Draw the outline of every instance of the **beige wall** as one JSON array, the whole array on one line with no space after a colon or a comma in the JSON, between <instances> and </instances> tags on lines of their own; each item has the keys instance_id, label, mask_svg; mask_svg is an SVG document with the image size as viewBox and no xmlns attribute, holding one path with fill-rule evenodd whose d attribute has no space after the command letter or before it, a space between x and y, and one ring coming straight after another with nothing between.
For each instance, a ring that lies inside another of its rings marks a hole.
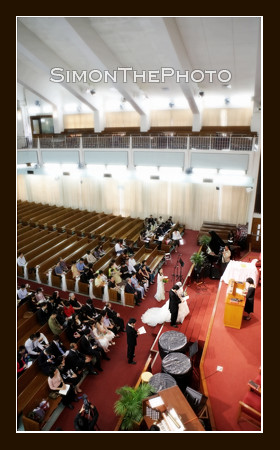
<instances>
[{"instance_id":1,"label":"beige wall","mask_svg":"<svg viewBox=\"0 0 280 450\"><path fill-rule=\"evenodd\" d=\"M140 116L137 112L133 111L121 111L119 112L110 112L106 113L105 120L105 127L107 128L124 127L124 128L129 127L140 127Z\"/></svg>"},{"instance_id":2,"label":"beige wall","mask_svg":"<svg viewBox=\"0 0 280 450\"><path fill-rule=\"evenodd\" d=\"M86 128L94 128L94 115L90 113L88 114L72 114L64 115L63 120L64 125L64 129Z\"/></svg>"},{"instance_id":3,"label":"beige wall","mask_svg":"<svg viewBox=\"0 0 280 450\"><path fill-rule=\"evenodd\" d=\"M204 109L202 116L202 126L250 126L252 115L252 108L212 108L210 109Z\"/></svg>"}]
</instances>

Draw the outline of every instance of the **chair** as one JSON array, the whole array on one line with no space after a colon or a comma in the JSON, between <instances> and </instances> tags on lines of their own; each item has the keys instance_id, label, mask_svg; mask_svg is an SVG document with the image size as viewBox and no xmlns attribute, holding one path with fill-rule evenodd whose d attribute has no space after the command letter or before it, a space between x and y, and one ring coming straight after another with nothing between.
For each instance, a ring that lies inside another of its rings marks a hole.
<instances>
[{"instance_id":1,"label":"chair","mask_svg":"<svg viewBox=\"0 0 280 450\"><path fill-rule=\"evenodd\" d=\"M243 420L244 420L254 425L259 428L261 428L261 375L259 374L254 381L249 380L248 384L249 388L241 402L239 400L239 409L237 421L238 423Z\"/></svg>"},{"instance_id":2,"label":"chair","mask_svg":"<svg viewBox=\"0 0 280 450\"><path fill-rule=\"evenodd\" d=\"M166 265L167 261L171 260L170 261L173 259L171 257L171 253L165 253L165 263Z\"/></svg>"}]
</instances>

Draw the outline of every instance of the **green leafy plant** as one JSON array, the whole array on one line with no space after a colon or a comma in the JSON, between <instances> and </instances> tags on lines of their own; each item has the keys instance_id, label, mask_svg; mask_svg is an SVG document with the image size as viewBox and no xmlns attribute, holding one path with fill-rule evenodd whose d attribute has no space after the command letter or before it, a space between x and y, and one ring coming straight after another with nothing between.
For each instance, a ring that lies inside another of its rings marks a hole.
<instances>
[{"instance_id":1,"label":"green leafy plant","mask_svg":"<svg viewBox=\"0 0 280 450\"><path fill-rule=\"evenodd\" d=\"M120 395L120 399L115 402L114 406L114 410L116 414L123 417L121 428L123 430L132 430L136 423L140 423L143 417L142 408L142 401L149 396L155 392L152 386L147 383L142 383L136 388L128 386L124 386L116 390L116 393Z\"/></svg>"},{"instance_id":2,"label":"green leafy plant","mask_svg":"<svg viewBox=\"0 0 280 450\"><path fill-rule=\"evenodd\" d=\"M196 252L191 255L190 260L195 266L197 269L201 268L204 263L206 259L206 257L204 253L202 252Z\"/></svg>"},{"instance_id":3,"label":"green leafy plant","mask_svg":"<svg viewBox=\"0 0 280 450\"><path fill-rule=\"evenodd\" d=\"M211 241L212 237L207 235L201 235L198 240L200 245L205 246L209 245L210 241Z\"/></svg>"}]
</instances>

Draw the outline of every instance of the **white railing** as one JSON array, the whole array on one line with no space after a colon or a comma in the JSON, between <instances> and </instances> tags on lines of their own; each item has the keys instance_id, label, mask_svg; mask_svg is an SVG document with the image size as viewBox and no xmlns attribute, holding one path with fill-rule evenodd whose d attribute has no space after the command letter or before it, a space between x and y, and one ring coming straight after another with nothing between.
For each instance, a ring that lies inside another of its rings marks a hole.
<instances>
[{"instance_id":1,"label":"white railing","mask_svg":"<svg viewBox=\"0 0 280 450\"><path fill-rule=\"evenodd\" d=\"M121 149L119 148L146 149L170 149L193 150L219 150L242 151L250 151L255 150L258 143L258 138L250 136L218 136L214 135L206 136L166 136L158 135L139 136L135 135L131 136L106 135L104 136L93 136L73 137L59 136L47 138L34 138L31 143L27 138L18 137L18 148L51 148L55 149L60 148L105 149L112 148Z\"/></svg>"}]
</instances>

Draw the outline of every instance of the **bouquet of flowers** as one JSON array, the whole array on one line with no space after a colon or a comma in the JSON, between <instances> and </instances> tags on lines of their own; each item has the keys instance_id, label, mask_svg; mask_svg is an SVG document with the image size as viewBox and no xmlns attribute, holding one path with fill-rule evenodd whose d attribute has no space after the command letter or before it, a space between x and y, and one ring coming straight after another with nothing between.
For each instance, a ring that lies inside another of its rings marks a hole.
<instances>
[{"instance_id":1,"label":"bouquet of flowers","mask_svg":"<svg viewBox=\"0 0 280 450\"><path fill-rule=\"evenodd\" d=\"M167 283L169 280L167 276L165 277L164 277L162 281L164 282L162 283Z\"/></svg>"}]
</instances>

